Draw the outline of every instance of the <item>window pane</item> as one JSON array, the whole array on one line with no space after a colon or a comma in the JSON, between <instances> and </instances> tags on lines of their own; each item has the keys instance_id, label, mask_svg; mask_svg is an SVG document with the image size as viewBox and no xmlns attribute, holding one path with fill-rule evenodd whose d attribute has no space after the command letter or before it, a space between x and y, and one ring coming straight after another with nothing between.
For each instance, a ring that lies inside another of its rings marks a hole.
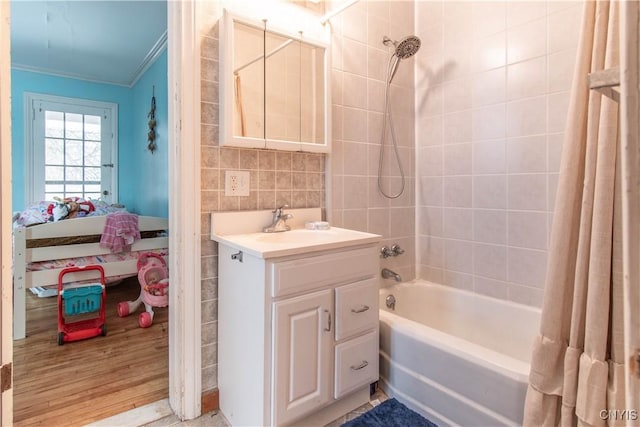
<instances>
[{"instance_id":1,"label":"window pane","mask_svg":"<svg viewBox=\"0 0 640 427\"><path fill-rule=\"evenodd\" d=\"M83 145L82 141L70 140L66 140L65 160L65 164L69 166L81 166L83 161Z\"/></svg>"},{"instance_id":2,"label":"window pane","mask_svg":"<svg viewBox=\"0 0 640 427\"><path fill-rule=\"evenodd\" d=\"M97 116L85 115L84 132L84 137L86 140L101 141L101 117Z\"/></svg>"},{"instance_id":3,"label":"window pane","mask_svg":"<svg viewBox=\"0 0 640 427\"><path fill-rule=\"evenodd\" d=\"M59 139L45 139L45 163L49 165L62 165L64 161L64 144L63 140Z\"/></svg>"},{"instance_id":4,"label":"window pane","mask_svg":"<svg viewBox=\"0 0 640 427\"><path fill-rule=\"evenodd\" d=\"M45 184L45 192L48 193L62 193L64 190L64 185L62 184Z\"/></svg>"},{"instance_id":5,"label":"window pane","mask_svg":"<svg viewBox=\"0 0 640 427\"><path fill-rule=\"evenodd\" d=\"M68 181L82 181L83 179L83 168L81 167L66 167L65 170L65 180Z\"/></svg>"},{"instance_id":6,"label":"window pane","mask_svg":"<svg viewBox=\"0 0 640 427\"><path fill-rule=\"evenodd\" d=\"M87 193L92 192L96 193L100 193L101 189L101 185L99 184L90 184L84 186L84 191Z\"/></svg>"},{"instance_id":7,"label":"window pane","mask_svg":"<svg viewBox=\"0 0 640 427\"><path fill-rule=\"evenodd\" d=\"M64 127L64 113L60 112L52 111L45 111L45 137L56 137L60 138L63 137Z\"/></svg>"},{"instance_id":8,"label":"window pane","mask_svg":"<svg viewBox=\"0 0 640 427\"><path fill-rule=\"evenodd\" d=\"M85 197L83 198L88 199L96 200L99 199L101 197L101 193L85 193Z\"/></svg>"},{"instance_id":9,"label":"window pane","mask_svg":"<svg viewBox=\"0 0 640 427\"><path fill-rule=\"evenodd\" d=\"M82 139L83 131L83 115L79 114L67 113L65 116L65 137L68 138L78 139Z\"/></svg>"},{"instance_id":10,"label":"window pane","mask_svg":"<svg viewBox=\"0 0 640 427\"><path fill-rule=\"evenodd\" d=\"M72 193L70 192L78 193L82 193L82 184L67 184L65 189L67 194Z\"/></svg>"},{"instance_id":11,"label":"window pane","mask_svg":"<svg viewBox=\"0 0 640 427\"><path fill-rule=\"evenodd\" d=\"M89 167L85 168L85 181L91 181L100 182L101 178L101 168L98 168Z\"/></svg>"},{"instance_id":12,"label":"window pane","mask_svg":"<svg viewBox=\"0 0 640 427\"><path fill-rule=\"evenodd\" d=\"M87 166L101 166L101 143L93 141L85 141L84 164Z\"/></svg>"},{"instance_id":13,"label":"window pane","mask_svg":"<svg viewBox=\"0 0 640 427\"><path fill-rule=\"evenodd\" d=\"M66 192L65 195L65 197L74 197L83 198L83 194L80 192Z\"/></svg>"},{"instance_id":14,"label":"window pane","mask_svg":"<svg viewBox=\"0 0 640 427\"><path fill-rule=\"evenodd\" d=\"M64 179L64 169L63 167L51 166L46 166L45 169L45 180L48 181L63 181Z\"/></svg>"}]
</instances>

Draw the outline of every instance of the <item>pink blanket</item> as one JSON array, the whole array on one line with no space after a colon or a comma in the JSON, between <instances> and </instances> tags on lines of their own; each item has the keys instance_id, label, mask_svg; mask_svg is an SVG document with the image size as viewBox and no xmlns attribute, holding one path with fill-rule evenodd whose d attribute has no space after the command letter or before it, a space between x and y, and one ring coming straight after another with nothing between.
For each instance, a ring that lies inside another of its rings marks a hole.
<instances>
[{"instance_id":1,"label":"pink blanket","mask_svg":"<svg viewBox=\"0 0 640 427\"><path fill-rule=\"evenodd\" d=\"M138 216L127 212L110 213L106 217L105 225L100 242L100 246L108 248L114 253L125 251L130 251L132 243L141 238L138 226Z\"/></svg>"}]
</instances>

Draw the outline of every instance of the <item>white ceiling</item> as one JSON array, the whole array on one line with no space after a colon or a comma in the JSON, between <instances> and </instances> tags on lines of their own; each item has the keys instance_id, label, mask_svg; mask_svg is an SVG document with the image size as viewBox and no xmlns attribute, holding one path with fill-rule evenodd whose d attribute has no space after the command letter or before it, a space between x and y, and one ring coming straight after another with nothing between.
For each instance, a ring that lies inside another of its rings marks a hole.
<instances>
[{"instance_id":1,"label":"white ceiling","mask_svg":"<svg viewBox=\"0 0 640 427\"><path fill-rule=\"evenodd\" d=\"M64 0L36 1L28 0L11 0L11 67L94 81L131 86L145 68L166 46L167 10L166 0L157 1L83 0L68 1Z\"/></svg>"}]
</instances>

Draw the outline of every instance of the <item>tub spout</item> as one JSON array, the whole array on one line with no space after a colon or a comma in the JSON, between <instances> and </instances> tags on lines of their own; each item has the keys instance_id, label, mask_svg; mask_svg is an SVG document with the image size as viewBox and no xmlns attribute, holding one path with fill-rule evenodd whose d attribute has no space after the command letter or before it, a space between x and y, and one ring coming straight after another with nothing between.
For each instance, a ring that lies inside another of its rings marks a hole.
<instances>
[{"instance_id":1,"label":"tub spout","mask_svg":"<svg viewBox=\"0 0 640 427\"><path fill-rule=\"evenodd\" d=\"M391 270L387 268L383 268L382 273L381 273L383 278L388 279L388 278L392 278L398 282L402 282L402 279L400 275Z\"/></svg>"}]
</instances>

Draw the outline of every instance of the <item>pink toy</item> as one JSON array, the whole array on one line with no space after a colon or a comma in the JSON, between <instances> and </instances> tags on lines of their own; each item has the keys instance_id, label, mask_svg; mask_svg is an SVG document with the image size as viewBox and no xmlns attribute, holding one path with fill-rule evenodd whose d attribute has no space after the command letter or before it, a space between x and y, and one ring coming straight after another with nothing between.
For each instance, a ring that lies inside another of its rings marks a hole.
<instances>
[{"instance_id":1,"label":"pink toy","mask_svg":"<svg viewBox=\"0 0 640 427\"><path fill-rule=\"evenodd\" d=\"M124 317L136 311L142 302L145 306L145 311L139 315L138 323L141 328L146 328L152 325L154 316L153 307L164 307L168 306L168 298L169 276L165 261L161 256L151 253L144 253L139 256L137 264L138 274L138 278L141 288L140 296L134 301L127 301L119 302L117 306L118 317Z\"/></svg>"}]
</instances>

